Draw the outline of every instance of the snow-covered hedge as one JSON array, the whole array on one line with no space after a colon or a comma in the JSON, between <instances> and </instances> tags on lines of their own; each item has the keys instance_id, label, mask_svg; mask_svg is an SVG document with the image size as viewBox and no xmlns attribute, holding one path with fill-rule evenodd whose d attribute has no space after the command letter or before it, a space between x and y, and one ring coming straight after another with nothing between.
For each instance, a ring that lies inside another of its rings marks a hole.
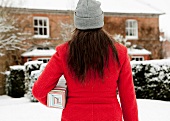
<instances>
[{"instance_id":1,"label":"snow-covered hedge","mask_svg":"<svg viewBox=\"0 0 170 121\"><path fill-rule=\"evenodd\" d=\"M133 74L134 81L136 92L137 98L148 99L153 99L170 101L170 60L154 60L156 61L151 61L135 62L131 62Z\"/></svg>"},{"instance_id":2,"label":"snow-covered hedge","mask_svg":"<svg viewBox=\"0 0 170 121\"><path fill-rule=\"evenodd\" d=\"M38 78L41 73L45 67L47 63L43 63L43 65L42 63L39 70L32 71L30 77L30 82L28 86L28 90L27 94L29 99L30 99L31 102L37 102L37 101L32 94L32 88L34 84L34 83Z\"/></svg>"},{"instance_id":3,"label":"snow-covered hedge","mask_svg":"<svg viewBox=\"0 0 170 121\"><path fill-rule=\"evenodd\" d=\"M41 65L43 62L41 61L28 61L30 62L26 62L24 65L25 69L25 86L26 94L28 92L29 88L30 81L31 79L30 78L31 72L35 70L39 70Z\"/></svg>"},{"instance_id":4,"label":"snow-covered hedge","mask_svg":"<svg viewBox=\"0 0 170 121\"><path fill-rule=\"evenodd\" d=\"M9 72L7 77L8 77L6 80L6 89L7 95L8 95L15 98L23 97L25 93L25 89L24 74L24 66L10 66L10 74Z\"/></svg>"},{"instance_id":5,"label":"snow-covered hedge","mask_svg":"<svg viewBox=\"0 0 170 121\"><path fill-rule=\"evenodd\" d=\"M46 67L47 63L43 63L42 65L41 63L40 70L32 71L31 74L30 79L31 79L29 84L28 97L29 98L31 102L37 102L37 101L32 94L32 88L34 84L34 83L38 78L44 69ZM61 78L59 80L58 85L61 86L65 86L66 82L65 78L63 77L65 76L61 76Z\"/></svg>"}]
</instances>

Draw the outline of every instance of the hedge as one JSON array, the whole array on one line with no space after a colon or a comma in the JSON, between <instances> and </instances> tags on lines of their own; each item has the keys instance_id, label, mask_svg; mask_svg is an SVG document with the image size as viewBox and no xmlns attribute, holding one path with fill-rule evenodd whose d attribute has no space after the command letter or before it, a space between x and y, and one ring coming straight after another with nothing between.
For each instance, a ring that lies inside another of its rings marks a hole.
<instances>
[{"instance_id":1,"label":"hedge","mask_svg":"<svg viewBox=\"0 0 170 121\"><path fill-rule=\"evenodd\" d=\"M164 63L163 59L162 61L156 61L158 63L155 63L155 61L142 62L140 64L139 62L135 63L132 62L132 69L134 82L136 93L137 98L146 99L154 99L159 100L170 101L170 64Z\"/></svg>"},{"instance_id":2,"label":"hedge","mask_svg":"<svg viewBox=\"0 0 170 121\"><path fill-rule=\"evenodd\" d=\"M25 86L26 94L28 92L29 88L30 81L31 79L30 80L31 73L32 71L39 70L41 65L43 62L41 61L28 61L30 62L26 62L24 65L25 69Z\"/></svg>"},{"instance_id":3,"label":"hedge","mask_svg":"<svg viewBox=\"0 0 170 121\"><path fill-rule=\"evenodd\" d=\"M135 62L131 62L133 76L136 93L137 98L140 99L150 99L161 100L170 101L170 60L159 60L155 61L147 61ZM16 97L21 97L26 93L31 101L33 102L38 101L33 97L32 92L32 87L34 83L43 70L45 68L46 64L42 64L42 62L29 62L24 65L25 69L21 66L16 67L11 67L10 73L7 79L6 83L6 87L7 93L9 96ZM62 75L58 84L61 85L65 84L65 80ZM27 85L27 88L25 88L25 85ZM27 92L24 90L27 89ZM25 77L24 75L25 72Z\"/></svg>"},{"instance_id":4,"label":"hedge","mask_svg":"<svg viewBox=\"0 0 170 121\"><path fill-rule=\"evenodd\" d=\"M34 84L34 83L38 78L41 73L44 69L47 63L43 63L43 65L42 63L39 70L32 71L30 75L30 82L28 86L28 90L27 95L31 102L37 102L37 101L34 97L32 93L32 88Z\"/></svg>"},{"instance_id":5,"label":"hedge","mask_svg":"<svg viewBox=\"0 0 170 121\"><path fill-rule=\"evenodd\" d=\"M24 77L25 79L24 74L24 67L22 66L10 66L10 72L7 77L6 83L6 87L7 95L8 95L15 98L19 98L24 96L25 92L25 84Z\"/></svg>"}]
</instances>

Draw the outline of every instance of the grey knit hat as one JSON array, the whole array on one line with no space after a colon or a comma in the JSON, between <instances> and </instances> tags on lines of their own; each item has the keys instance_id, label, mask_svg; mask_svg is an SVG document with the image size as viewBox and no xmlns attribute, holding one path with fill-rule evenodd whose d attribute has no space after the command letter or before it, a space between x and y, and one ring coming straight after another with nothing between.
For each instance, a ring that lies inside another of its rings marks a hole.
<instances>
[{"instance_id":1,"label":"grey knit hat","mask_svg":"<svg viewBox=\"0 0 170 121\"><path fill-rule=\"evenodd\" d=\"M92 29L100 28L104 26L104 14L100 7L101 5L102 4L98 1L94 0L79 0L79 3L78 1L77 7L74 14L74 24L76 28L81 30Z\"/></svg>"}]
</instances>

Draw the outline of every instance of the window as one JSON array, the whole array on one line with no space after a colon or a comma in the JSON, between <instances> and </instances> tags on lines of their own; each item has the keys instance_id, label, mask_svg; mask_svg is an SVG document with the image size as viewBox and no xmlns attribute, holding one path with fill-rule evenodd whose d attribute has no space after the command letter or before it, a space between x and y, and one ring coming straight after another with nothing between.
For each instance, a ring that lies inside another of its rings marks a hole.
<instances>
[{"instance_id":1,"label":"window","mask_svg":"<svg viewBox=\"0 0 170 121\"><path fill-rule=\"evenodd\" d=\"M38 58L38 61L43 61L43 63L49 63L47 62L51 59L49 58Z\"/></svg>"},{"instance_id":2,"label":"window","mask_svg":"<svg viewBox=\"0 0 170 121\"><path fill-rule=\"evenodd\" d=\"M138 24L136 20L127 20L126 23L126 38L129 39L138 39Z\"/></svg>"},{"instance_id":3,"label":"window","mask_svg":"<svg viewBox=\"0 0 170 121\"><path fill-rule=\"evenodd\" d=\"M33 23L34 25L34 37L39 38L48 38L49 36L49 19L46 17L34 17Z\"/></svg>"},{"instance_id":4,"label":"window","mask_svg":"<svg viewBox=\"0 0 170 121\"><path fill-rule=\"evenodd\" d=\"M142 56L133 56L131 57L132 61L144 61L144 57Z\"/></svg>"}]
</instances>

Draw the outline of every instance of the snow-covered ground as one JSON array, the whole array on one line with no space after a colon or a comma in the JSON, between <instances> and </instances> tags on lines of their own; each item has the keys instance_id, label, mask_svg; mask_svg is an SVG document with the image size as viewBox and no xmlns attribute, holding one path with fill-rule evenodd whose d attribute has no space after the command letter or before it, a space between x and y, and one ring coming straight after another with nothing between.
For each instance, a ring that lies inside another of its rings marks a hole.
<instances>
[{"instance_id":1,"label":"snow-covered ground","mask_svg":"<svg viewBox=\"0 0 170 121\"><path fill-rule=\"evenodd\" d=\"M12 98L5 95L1 96L0 97L0 121L60 121L61 115L62 110L60 109L48 108L39 103L31 103L28 99L24 98ZM160 101L154 100L138 99L137 102L138 102L139 114L139 120L142 121L170 121L170 114L169 116L170 108L170 102Z\"/></svg>"}]
</instances>

